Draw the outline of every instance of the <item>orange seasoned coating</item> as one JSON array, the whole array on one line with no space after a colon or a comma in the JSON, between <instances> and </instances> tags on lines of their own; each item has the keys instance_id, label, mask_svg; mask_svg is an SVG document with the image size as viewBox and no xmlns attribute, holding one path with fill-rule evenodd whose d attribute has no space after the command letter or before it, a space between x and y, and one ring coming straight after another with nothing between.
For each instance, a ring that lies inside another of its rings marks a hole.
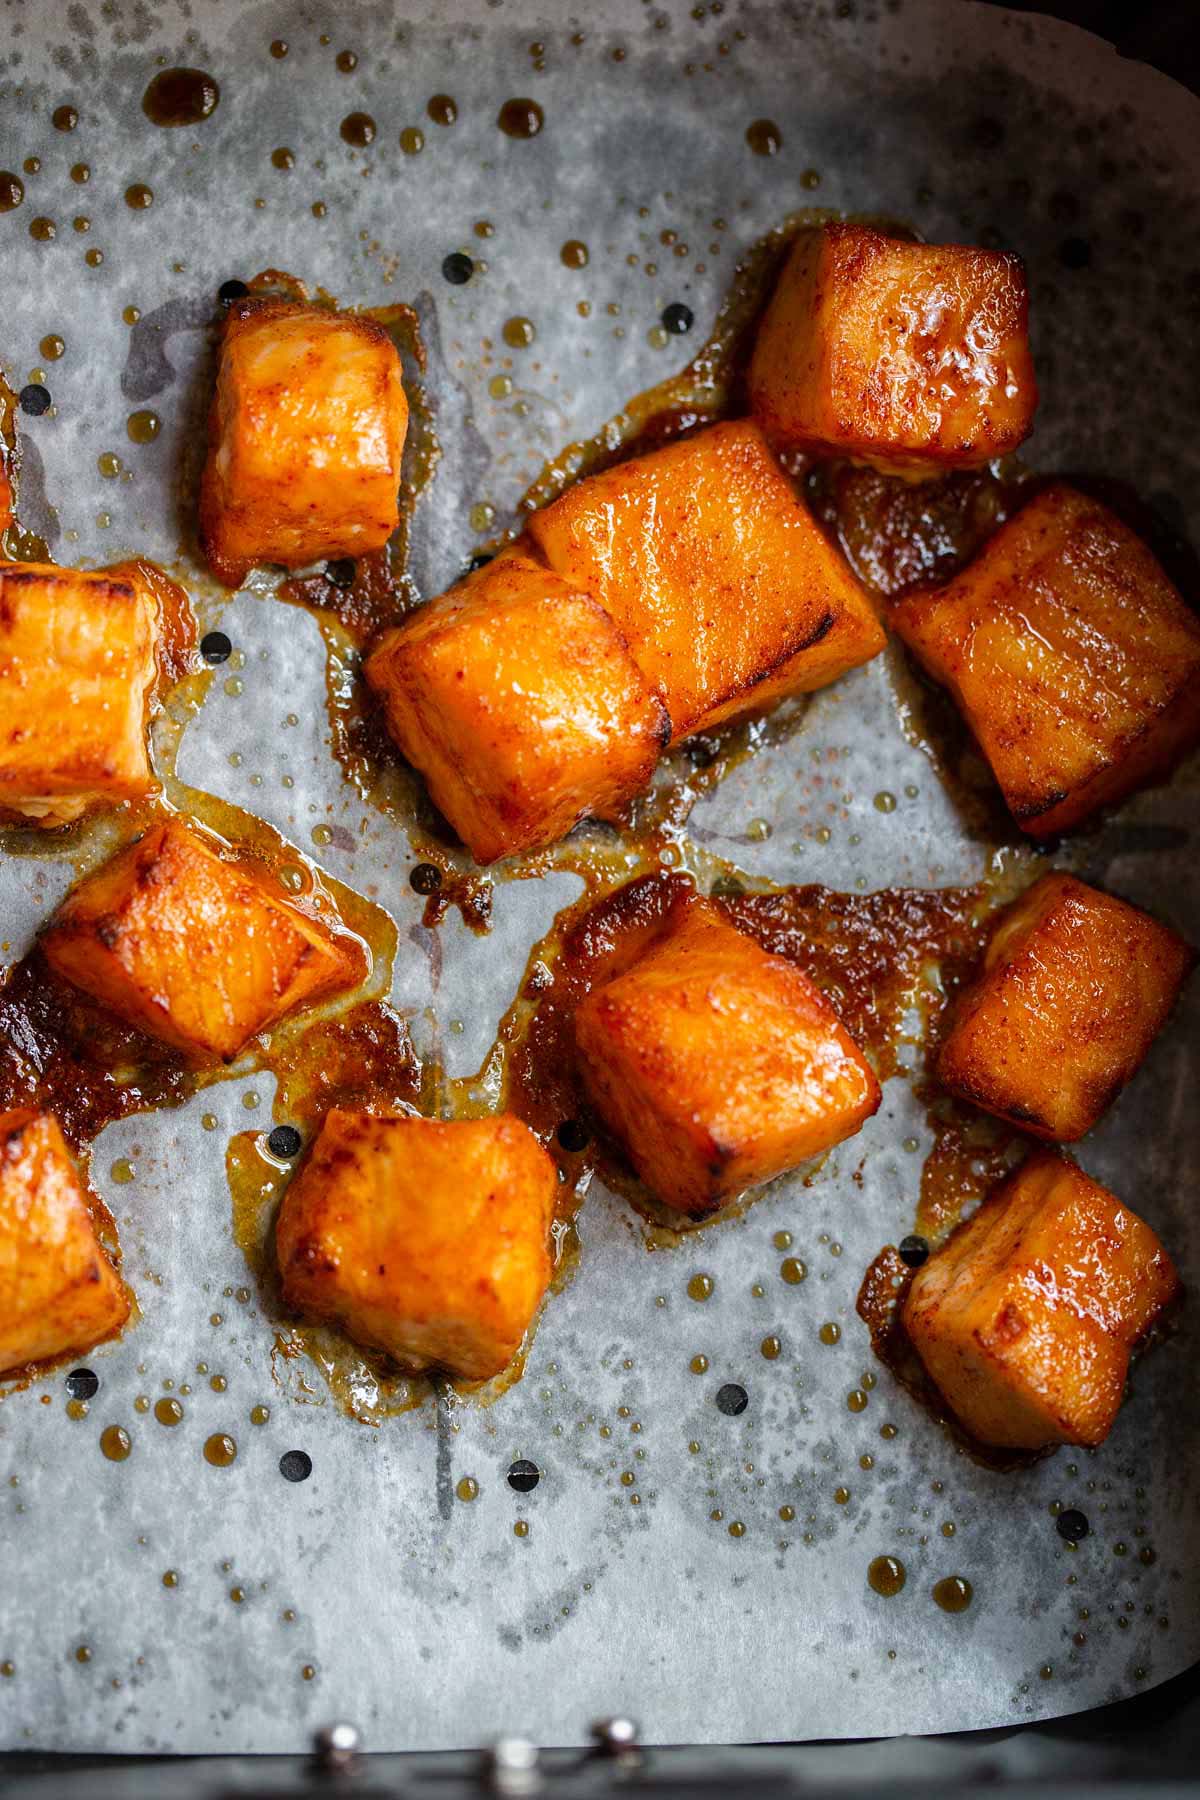
<instances>
[{"instance_id":1,"label":"orange seasoned coating","mask_svg":"<svg viewBox=\"0 0 1200 1800\"><path fill-rule=\"evenodd\" d=\"M959 998L938 1061L938 1076L950 1091L1044 1139L1072 1142L1090 1129L1134 1074L1166 1020L1196 955L1175 932L1139 909L1059 872L1043 876L1003 915L990 937L979 974Z\"/></svg>"},{"instance_id":2,"label":"orange seasoned coating","mask_svg":"<svg viewBox=\"0 0 1200 1800\"><path fill-rule=\"evenodd\" d=\"M556 1166L527 1126L513 1116L443 1122L414 1117L381 1117L334 1109L327 1114L311 1155L285 1195L275 1233L285 1301L304 1316L333 1322L365 1346L383 1350L407 1370L438 1368L475 1381L498 1375L519 1351L552 1277L549 1233L557 1187Z\"/></svg>"},{"instance_id":3,"label":"orange seasoned coating","mask_svg":"<svg viewBox=\"0 0 1200 1800\"><path fill-rule=\"evenodd\" d=\"M120 802L145 795L155 787L146 740L148 708L156 674L156 608L142 586L116 573L74 571L46 564L0 562L0 814L49 827L72 821L97 804Z\"/></svg>"},{"instance_id":4,"label":"orange seasoned coating","mask_svg":"<svg viewBox=\"0 0 1200 1800\"><path fill-rule=\"evenodd\" d=\"M130 1311L130 1296L97 1237L86 1195L55 1118L50 1113L21 1109L0 1114L0 1375L52 1358L83 1352L122 1329Z\"/></svg>"},{"instance_id":5,"label":"orange seasoned coating","mask_svg":"<svg viewBox=\"0 0 1200 1800\"><path fill-rule=\"evenodd\" d=\"M575 1030L580 1069L591 1104L627 1152L637 1173L656 1196L680 1212L703 1217L731 1196L770 1179L856 1133L881 1102L879 1085L862 1055L819 990L794 963L764 951L708 902L687 895L672 908L660 933L625 972L591 992L576 1011Z\"/></svg>"},{"instance_id":6,"label":"orange seasoned coating","mask_svg":"<svg viewBox=\"0 0 1200 1800\"><path fill-rule=\"evenodd\" d=\"M615 619L635 660L667 706L674 741L739 714L764 709L786 695L821 688L883 649L885 637L864 590L845 561L799 501L752 420L711 426L675 443L581 481L528 520L529 534L546 560L565 580L589 590Z\"/></svg>"},{"instance_id":7,"label":"orange seasoned coating","mask_svg":"<svg viewBox=\"0 0 1200 1800\"><path fill-rule=\"evenodd\" d=\"M518 546L504 552L381 637L366 664L366 678L382 699L389 731L409 761L424 774L433 799L479 863L553 843L587 815L610 817L648 782L670 731L666 711L631 657L620 631L591 595L567 583L532 559Z\"/></svg>"},{"instance_id":8,"label":"orange seasoned coating","mask_svg":"<svg viewBox=\"0 0 1200 1800\"><path fill-rule=\"evenodd\" d=\"M1011 254L958 245L931 245L900 239L863 224L836 223L800 232L759 329L748 374L752 411L776 445L856 457L903 471L979 465L1015 450L1031 429L1038 396L1028 338L1028 294L1023 264Z\"/></svg>"},{"instance_id":9,"label":"orange seasoned coating","mask_svg":"<svg viewBox=\"0 0 1200 1800\"><path fill-rule=\"evenodd\" d=\"M369 319L283 299L251 296L231 304L225 324L209 424L209 448L200 491L200 540L212 571L226 586L238 586L252 566L266 562L294 568L327 557L356 557L384 545L398 524L398 495L408 415L398 351L382 327Z\"/></svg>"},{"instance_id":10,"label":"orange seasoned coating","mask_svg":"<svg viewBox=\"0 0 1200 1800\"><path fill-rule=\"evenodd\" d=\"M1071 1161L1049 1150L1038 1150L990 1194L980 1208L915 1274L902 1313L908 1336L950 1408L965 1428L985 1444L1031 1450L1059 1442L1095 1446L1109 1434L1120 1405L1132 1349L1179 1292L1179 1279L1169 1256L1151 1228Z\"/></svg>"},{"instance_id":11,"label":"orange seasoned coating","mask_svg":"<svg viewBox=\"0 0 1200 1800\"><path fill-rule=\"evenodd\" d=\"M919 590L894 606L890 622L932 676L949 688L970 725L1017 822L1030 836L1046 837L1068 829L1165 773L1200 737L1200 625L1146 545L1107 508L1065 483L1046 488L996 532L976 560L943 586Z\"/></svg>"},{"instance_id":12,"label":"orange seasoned coating","mask_svg":"<svg viewBox=\"0 0 1200 1800\"><path fill-rule=\"evenodd\" d=\"M235 860L225 845L175 816L156 826L71 891L42 936L42 949L54 970L131 1025L197 1060L233 1059L248 1041L298 1008L360 981L365 970L366 952L358 938L335 932L288 901L265 868L244 858Z\"/></svg>"}]
</instances>

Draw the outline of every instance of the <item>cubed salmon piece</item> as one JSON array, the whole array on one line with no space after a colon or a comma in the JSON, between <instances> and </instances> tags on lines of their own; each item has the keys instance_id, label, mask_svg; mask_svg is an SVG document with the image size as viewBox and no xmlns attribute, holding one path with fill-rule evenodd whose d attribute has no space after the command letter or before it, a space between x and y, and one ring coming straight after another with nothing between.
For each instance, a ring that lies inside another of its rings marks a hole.
<instances>
[{"instance_id":1,"label":"cubed salmon piece","mask_svg":"<svg viewBox=\"0 0 1200 1800\"><path fill-rule=\"evenodd\" d=\"M333 1322L367 1347L381 1349L407 1370L439 1368L476 1381L498 1375L518 1353L552 1277L549 1232L558 1184L555 1165L528 1127L512 1116L443 1122L414 1117L381 1117L334 1109L327 1114L309 1159L285 1194L275 1234L286 1303L304 1316Z\"/></svg>"},{"instance_id":2,"label":"cubed salmon piece","mask_svg":"<svg viewBox=\"0 0 1200 1800\"><path fill-rule=\"evenodd\" d=\"M856 1133L880 1103L880 1088L868 1064L819 990L795 964L763 950L707 901L685 895L671 909L662 929L627 970L590 992L576 1012L575 1031L579 1064L589 1099L653 1194L677 1211L702 1217L732 1196L774 1177Z\"/></svg>"},{"instance_id":3,"label":"cubed salmon piece","mask_svg":"<svg viewBox=\"0 0 1200 1800\"><path fill-rule=\"evenodd\" d=\"M899 239L867 226L843 223L800 232L759 328L748 376L752 410L775 444L856 457L901 471L979 465L1016 449L1030 430L1038 397L1028 339L1028 294L1023 264L1012 254L955 245L936 246Z\"/></svg>"},{"instance_id":4,"label":"cubed salmon piece","mask_svg":"<svg viewBox=\"0 0 1200 1800\"><path fill-rule=\"evenodd\" d=\"M1172 930L1139 909L1062 873L1043 876L1003 915L989 940L978 976L959 997L938 1061L938 1077L954 1093L1044 1139L1077 1140L1096 1123L1147 1055L1196 959L1193 950Z\"/></svg>"},{"instance_id":5,"label":"cubed salmon piece","mask_svg":"<svg viewBox=\"0 0 1200 1800\"><path fill-rule=\"evenodd\" d=\"M122 802L145 795L155 787L147 746L147 713L156 676L156 611L150 596L133 581L111 573L74 571L50 565L0 562L0 814L48 827L70 822L98 804Z\"/></svg>"},{"instance_id":6,"label":"cubed salmon piece","mask_svg":"<svg viewBox=\"0 0 1200 1800\"><path fill-rule=\"evenodd\" d=\"M501 554L383 636L366 663L366 678L382 698L389 731L405 755L425 776L433 799L479 863L555 842L586 815L612 816L631 795L646 786L671 730L665 709L634 663L620 631L595 599L531 559L519 546Z\"/></svg>"},{"instance_id":7,"label":"cubed salmon piece","mask_svg":"<svg viewBox=\"0 0 1200 1800\"><path fill-rule=\"evenodd\" d=\"M1018 825L1035 838L1058 834L1162 775L1200 738L1200 625L1146 545L1106 507L1060 482L1043 491L991 537L980 556L947 584L915 592L895 605L890 621L930 674L950 689L977 739Z\"/></svg>"},{"instance_id":8,"label":"cubed salmon piece","mask_svg":"<svg viewBox=\"0 0 1200 1800\"><path fill-rule=\"evenodd\" d=\"M548 563L562 578L591 592L616 621L635 660L666 705L675 741L741 713L762 710L786 695L821 688L882 650L886 639L866 594L846 562L799 501L752 420L710 426L676 443L583 480L529 519L527 530Z\"/></svg>"},{"instance_id":9,"label":"cubed salmon piece","mask_svg":"<svg viewBox=\"0 0 1200 1800\"><path fill-rule=\"evenodd\" d=\"M1131 1351L1179 1291L1179 1279L1168 1254L1151 1228L1066 1157L1039 1149L991 1193L982 1205L916 1273L905 1301L903 1319L910 1340L957 1420L980 1441L1000 1447L1031 1450L1055 1443L1098 1445L1112 1428L1122 1397Z\"/></svg>"},{"instance_id":10,"label":"cubed salmon piece","mask_svg":"<svg viewBox=\"0 0 1200 1800\"><path fill-rule=\"evenodd\" d=\"M174 817L157 826L71 890L43 935L41 948L55 971L131 1025L197 1060L234 1058L247 1042L298 1008L361 980L366 964L365 946L349 933L332 930L287 900L265 867L234 855L218 840Z\"/></svg>"},{"instance_id":11,"label":"cubed salmon piece","mask_svg":"<svg viewBox=\"0 0 1200 1800\"><path fill-rule=\"evenodd\" d=\"M0 1113L0 1375L52 1358L83 1352L119 1331L131 1310L129 1295L98 1238L85 1192L54 1115L29 1108Z\"/></svg>"},{"instance_id":12,"label":"cubed salmon piece","mask_svg":"<svg viewBox=\"0 0 1200 1800\"><path fill-rule=\"evenodd\" d=\"M401 463L408 418L399 354L385 330L371 319L281 299L250 296L230 305L221 343L216 385L209 421L209 448L200 491L201 542L211 570L224 585L237 587L254 564L270 563L292 568L329 557L356 557L384 545L397 526Z\"/></svg>"}]
</instances>

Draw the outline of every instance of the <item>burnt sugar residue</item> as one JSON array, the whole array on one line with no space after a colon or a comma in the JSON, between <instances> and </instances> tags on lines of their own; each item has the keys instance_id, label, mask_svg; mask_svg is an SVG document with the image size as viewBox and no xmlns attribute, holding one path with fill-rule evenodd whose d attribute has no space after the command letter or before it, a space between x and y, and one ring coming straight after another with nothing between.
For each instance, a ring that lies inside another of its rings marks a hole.
<instances>
[{"instance_id":1,"label":"burnt sugar residue","mask_svg":"<svg viewBox=\"0 0 1200 1800\"><path fill-rule=\"evenodd\" d=\"M142 110L154 125L166 128L177 128L201 123L214 113L220 101L220 89L216 79L205 71L188 67L173 67L161 71L152 78L143 95Z\"/></svg>"},{"instance_id":2,"label":"burnt sugar residue","mask_svg":"<svg viewBox=\"0 0 1200 1800\"><path fill-rule=\"evenodd\" d=\"M971 1109L929 1084L920 1091L927 1102L927 1118L934 1140L923 1165L914 1230L935 1245L945 1239L962 1218L968 1207L974 1207L1010 1170L1014 1161L1030 1143L1020 1133L1000 1120Z\"/></svg>"}]
</instances>

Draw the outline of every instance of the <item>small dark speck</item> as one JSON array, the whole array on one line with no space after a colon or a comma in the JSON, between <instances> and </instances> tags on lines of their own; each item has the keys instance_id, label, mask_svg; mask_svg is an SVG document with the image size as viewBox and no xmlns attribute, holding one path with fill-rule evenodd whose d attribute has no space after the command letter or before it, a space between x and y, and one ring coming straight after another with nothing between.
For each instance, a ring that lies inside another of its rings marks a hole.
<instances>
[{"instance_id":1,"label":"small dark speck","mask_svg":"<svg viewBox=\"0 0 1200 1800\"><path fill-rule=\"evenodd\" d=\"M267 1140L268 1148L272 1155L282 1159L294 1157L300 1150L303 1142L301 1134L294 1126L280 1125L272 1129Z\"/></svg>"},{"instance_id":2,"label":"small dark speck","mask_svg":"<svg viewBox=\"0 0 1200 1800\"><path fill-rule=\"evenodd\" d=\"M410 885L416 893L427 896L436 892L442 884L442 873L434 864L422 863L415 866L410 874Z\"/></svg>"},{"instance_id":3,"label":"small dark speck","mask_svg":"<svg viewBox=\"0 0 1200 1800\"><path fill-rule=\"evenodd\" d=\"M20 390L19 403L22 411L29 416L41 416L48 411L52 403L50 392L41 384L28 384Z\"/></svg>"},{"instance_id":4,"label":"small dark speck","mask_svg":"<svg viewBox=\"0 0 1200 1800\"><path fill-rule=\"evenodd\" d=\"M574 1153L582 1151L589 1143L590 1133L580 1120L569 1118L561 1122L557 1131L558 1144L565 1150Z\"/></svg>"},{"instance_id":5,"label":"small dark speck","mask_svg":"<svg viewBox=\"0 0 1200 1800\"><path fill-rule=\"evenodd\" d=\"M745 1411L749 1403L748 1394L744 1387L736 1383L726 1383L716 1393L716 1405L721 1412L728 1416L735 1416Z\"/></svg>"},{"instance_id":6,"label":"small dark speck","mask_svg":"<svg viewBox=\"0 0 1200 1800\"><path fill-rule=\"evenodd\" d=\"M89 1400L97 1393L100 1383L96 1374L88 1368L79 1368L67 1375L65 1384L72 1399L81 1400Z\"/></svg>"},{"instance_id":7,"label":"small dark speck","mask_svg":"<svg viewBox=\"0 0 1200 1800\"><path fill-rule=\"evenodd\" d=\"M218 289L218 297L221 302L228 304L236 300L247 296L250 290L244 282L236 279L231 279L222 283Z\"/></svg>"},{"instance_id":8,"label":"small dark speck","mask_svg":"<svg viewBox=\"0 0 1200 1800\"><path fill-rule=\"evenodd\" d=\"M288 1482L299 1483L308 1479L312 1471L312 1458L302 1450L289 1450L280 1457L279 1464L280 1473Z\"/></svg>"},{"instance_id":9,"label":"small dark speck","mask_svg":"<svg viewBox=\"0 0 1200 1800\"><path fill-rule=\"evenodd\" d=\"M213 665L221 664L228 659L232 650L231 640L224 632L214 631L203 636L200 645L201 654L206 663Z\"/></svg>"},{"instance_id":10,"label":"small dark speck","mask_svg":"<svg viewBox=\"0 0 1200 1800\"><path fill-rule=\"evenodd\" d=\"M920 1236L910 1235L903 1238L898 1248L901 1259L909 1268L918 1269L926 1262L930 1254L928 1243Z\"/></svg>"},{"instance_id":11,"label":"small dark speck","mask_svg":"<svg viewBox=\"0 0 1200 1800\"><path fill-rule=\"evenodd\" d=\"M469 282L475 270L474 261L463 252L454 252L447 255L442 262L442 272L444 279L452 285L461 286Z\"/></svg>"},{"instance_id":12,"label":"small dark speck","mask_svg":"<svg viewBox=\"0 0 1200 1800\"><path fill-rule=\"evenodd\" d=\"M1060 262L1070 270L1081 270L1089 266L1092 260L1092 251L1090 243L1085 239L1078 237L1068 237L1060 243L1058 253Z\"/></svg>"},{"instance_id":13,"label":"small dark speck","mask_svg":"<svg viewBox=\"0 0 1200 1800\"><path fill-rule=\"evenodd\" d=\"M661 315L661 322L666 331L675 335L682 335L690 331L694 322L694 314L689 307L681 303L672 303L665 308Z\"/></svg>"},{"instance_id":14,"label":"small dark speck","mask_svg":"<svg viewBox=\"0 0 1200 1800\"><path fill-rule=\"evenodd\" d=\"M541 1473L536 1464L526 1459L517 1459L511 1465L507 1474L508 1483L513 1490L522 1493L531 1492L538 1484Z\"/></svg>"},{"instance_id":15,"label":"small dark speck","mask_svg":"<svg viewBox=\"0 0 1200 1800\"><path fill-rule=\"evenodd\" d=\"M1055 1527L1059 1535L1066 1541L1073 1543L1081 1541L1089 1535L1090 1529L1089 1521L1083 1512L1077 1509L1067 1509L1057 1515L1055 1522Z\"/></svg>"},{"instance_id":16,"label":"small dark speck","mask_svg":"<svg viewBox=\"0 0 1200 1800\"><path fill-rule=\"evenodd\" d=\"M327 580L340 589L349 589L354 583L356 572L356 565L353 559L343 558L328 562L324 572Z\"/></svg>"}]
</instances>

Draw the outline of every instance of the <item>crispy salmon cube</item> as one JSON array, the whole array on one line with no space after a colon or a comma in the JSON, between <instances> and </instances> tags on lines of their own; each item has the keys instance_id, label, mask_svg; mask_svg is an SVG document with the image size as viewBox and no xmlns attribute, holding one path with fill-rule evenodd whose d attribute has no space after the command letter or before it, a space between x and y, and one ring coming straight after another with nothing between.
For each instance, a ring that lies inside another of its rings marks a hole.
<instances>
[{"instance_id":1,"label":"crispy salmon cube","mask_svg":"<svg viewBox=\"0 0 1200 1800\"><path fill-rule=\"evenodd\" d=\"M1028 295L1023 265L1015 255L957 245L936 246L898 239L865 225L839 223L800 232L759 329L749 371L750 405L775 444L862 458L898 470L972 466L1014 451L1031 430L1037 393L1028 339Z\"/></svg>"},{"instance_id":2,"label":"crispy salmon cube","mask_svg":"<svg viewBox=\"0 0 1200 1800\"><path fill-rule=\"evenodd\" d=\"M1023 831L1038 838L1062 832L1167 772L1200 737L1200 625L1146 545L1106 507L1060 482L1044 490L992 536L979 557L945 585L916 591L893 608L892 624L927 670L953 693Z\"/></svg>"},{"instance_id":3,"label":"crispy salmon cube","mask_svg":"<svg viewBox=\"0 0 1200 1800\"><path fill-rule=\"evenodd\" d=\"M684 895L670 911L662 929L628 969L591 992L576 1011L575 1030L579 1064L589 1098L651 1192L679 1212L702 1217L737 1193L766 1181L856 1133L880 1103L880 1089L872 1071L822 994L796 965L765 950L733 926L710 902Z\"/></svg>"},{"instance_id":4,"label":"crispy salmon cube","mask_svg":"<svg viewBox=\"0 0 1200 1800\"><path fill-rule=\"evenodd\" d=\"M234 857L220 842L174 816L155 827L71 890L43 935L41 948L54 970L131 1025L196 1060L233 1059L249 1040L298 1008L361 980L367 955L359 939L331 929L290 902L262 865Z\"/></svg>"},{"instance_id":5,"label":"crispy salmon cube","mask_svg":"<svg viewBox=\"0 0 1200 1800\"><path fill-rule=\"evenodd\" d=\"M635 660L666 705L675 741L741 713L762 710L786 695L821 688L883 649L885 637L863 587L798 499L752 420L719 424L579 482L528 520L528 532L552 569L568 581L589 590L616 621Z\"/></svg>"},{"instance_id":6,"label":"crispy salmon cube","mask_svg":"<svg viewBox=\"0 0 1200 1800\"><path fill-rule=\"evenodd\" d=\"M1003 915L989 940L978 976L959 997L938 1061L939 1078L950 1091L1044 1139L1077 1140L1096 1123L1147 1055L1195 961L1195 952L1172 930L1139 909L1062 873L1043 876Z\"/></svg>"},{"instance_id":7,"label":"crispy salmon cube","mask_svg":"<svg viewBox=\"0 0 1200 1800\"><path fill-rule=\"evenodd\" d=\"M223 334L200 496L201 543L212 571L225 586L238 586L253 565L269 562L291 568L329 557L356 557L384 545L397 526L401 463L408 416L399 355L385 330L371 319L281 299L250 296L230 305Z\"/></svg>"},{"instance_id":8,"label":"crispy salmon cube","mask_svg":"<svg viewBox=\"0 0 1200 1800\"><path fill-rule=\"evenodd\" d=\"M156 613L151 597L135 583L116 574L67 570L51 565L0 562L0 814L51 827L70 822L100 803L117 803L148 794L155 786L146 739L148 709L156 675Z\"/></svg>"},{"instance_id":9,"label":"crispy salmon cube","mask_svg":"<svg viewBox=\"0 0 1200 1800\"><path fill-rule=\"evenodd\" d=\"M29 1108L0 1113L0 1376L32 1363L84 1351L121 1330L130 1310L129 1294L98 1239L85 1192L54 1115Z\"/></svg>"},{"instance_id":10,"label":"crispy salmon cube","mask_svg":"<svg viewBox=\"0 0 1200 1800\"><path fill-rule=\"evenodd\" d=\"M338 1324L361 1344L383 1350L407 1370L439 1368L470 1379L486 1379L503 1371L521 1347L552 1276L549 1234L558 1183L555 1165L528 1127L512 1116L444 1122L414 1117L381 1117L334 1109L327 1114L310 1157L285 1194L275 1237L285 1299L300 1314Z\"/></svg>"},{"instance_id":11,"label":"crispy salmon cube","mask_svg":"<svg viewBox=\"0 0 1200 1800\"><path fill-rule=\"evenodd\" d=\"M670 730L665 710L631 658L621 632L590 594L565 582L517 548L502 553L383 636L366 663L367 680L382 698L389 731L409 761L424 774L432 797L479 863L555 842L588 814L611 818L629 797L647 785Z\"/></svg>"},{"instance_id":12,"label":"crispy salmon cube","mask_svg":"<svg viewBox=\"0 0 1200 1800\"><path fill-rule=\"evenodd\" d=\"M984 1444L1030 1450L1056 1443L1099 1445L1112 1428L1122 1397L1131 1351L1179 1291L1179 1279L1168 1254L1151 1228L1066 1157L1039 1149L987 1196L983 1204L916 1273L905 1301L903 1319L910 1340L956 1418Z\"/></svg>"}]
</instances>

